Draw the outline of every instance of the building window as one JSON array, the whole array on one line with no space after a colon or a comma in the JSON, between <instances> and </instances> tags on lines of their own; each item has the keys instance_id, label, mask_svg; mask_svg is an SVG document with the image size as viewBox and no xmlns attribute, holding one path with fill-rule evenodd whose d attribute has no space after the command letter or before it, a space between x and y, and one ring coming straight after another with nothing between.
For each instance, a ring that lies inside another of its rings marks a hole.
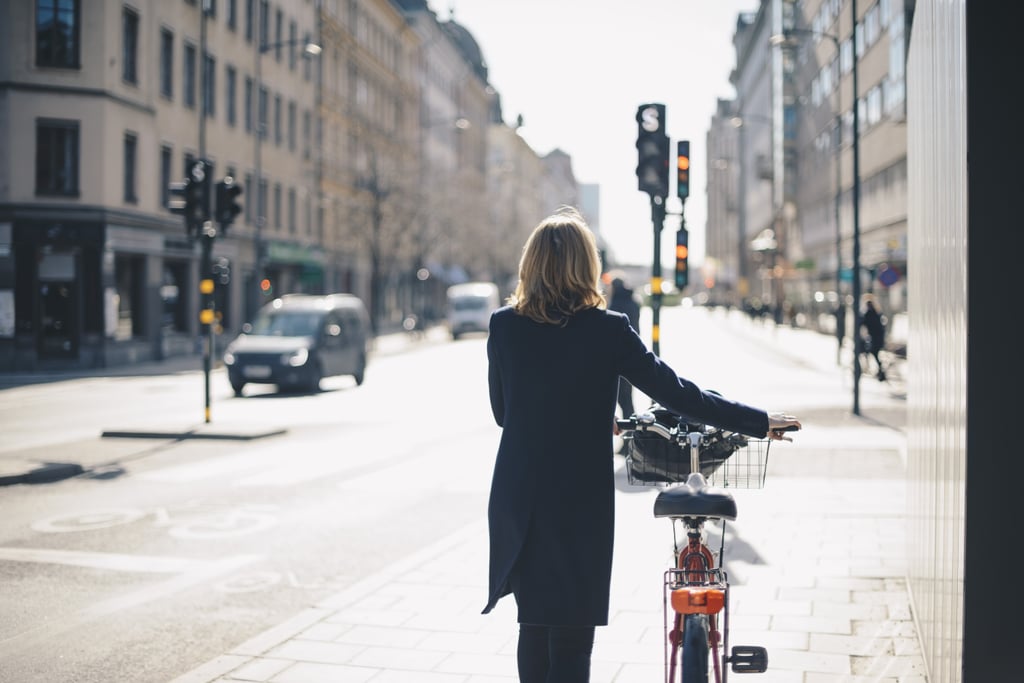
<instances>
[{"instance_id":1,"label":"building window","mask_svg":"<svg viewBox=\"0 0 1024 683\"><path fill-rule=\"evenodd\" d=\"M256 0L245 0L246 6L245 29L244 33L246 42L250 42L251 43L254 37L255 21Z\"/></svg>"},{"instance_id":2,"label":"building window","mask_svg":"<svg viewBox=\"0 0 1024 683\"><path fill-rule=\"evenodd\" d=\"M37 121L36 160L36 195L47 195L77 196L79 191L79 124L75 121L50 121Z\"/></svg>"},{"instance_id":3,"label":"building window","mask_svg":"<svg viewBox=\"0 0 1024 683\"><path fill-rule=\"evenodd\" d=\"M225 97L226 101L226 116L228 125L234 127L236 123L237 114L236 109L236 70L229 65L226 69Z\"/></svg>"},{"instance_id":4,"label":"building window","mask_svg":"<svg viewBox=\"0 0 1024 683\"><path fill-rule=\"evenodd\" d=\"M161 31L160 64L160 89L161 95L168 99L173 99L173 43L174 37L172 32L164 27Z\"/></svg>"},{"instance_id":5,"label":"building window","mask_svg":"<svg viewBox=\"0 0 1024 683\"><path fill-rule=\"evenodd\" d=\"M252 190L253 186L253 176L251 173L247 173L245 177L244 206L244 218L246 225L253 225L253 215L254 199Z\"/></svg>"},{"instance_id":6,"label":"building window","mask_svg":"<svg viewBox=\"0 0 1024 683\"><path fill-rule=\"evenodd\" d=\"M231 31L235 31L237 28L237 0L227 0L226 19L227 26Z\"/></svg>"},{"instance_id":7,"label":"building window","mask_svg":"<svg viewBox=\"0 0 1024 683\"><path fill-rule=\"evenodd\" d=\"M261 87L259 93L258 113L257 130L257 134L264 140L267 136L268 103L269 95L266 88Z\"/></svg>"},{"instance_id":8,"label":"building window","mask_svg":"<svg viewBox=\"0 0 1024 683\"><path fill-rule=\"evenodd\" d=\"M297 146L297 107L295 102L291 101L288 105L288 145L289 151L294 152Z\"/></svg>"},{"instance_id":9,"label":"building window","mask_svg":"<svg viewBox=\"0 0 1024 683\"><path fill-rule=\"evenodd\" d=\"M139 26L139 16L135 11L128 8L123 8L122 33L122 77L125 82L133 84L138 84L137 65L138 32Z\"/></svg>"},{"instance_id":10,"label":"building window","mask_svg":"<svg viewBox=\"0 0 1024 683\"><path fill-rule=\"evenodd\" d=\"M262 48L269 44L269 4L268 0L259 0L260 9L259 14L259 41L258 45Z\"/></svg>"},{"instance_id":11,"label":"building window","mask_svg":"<svg viewBox=\"0 0 1024 683\"><path fill-rule=\"evenodd\" d=\"M261 178L258 182L258 198L256 206L256 219L260 225L265 225L267 214L267 197L268 183L265 178Z\"/></svg>"},{"instance_id":12,"label":"building window","mask_svg":"<svg viewBox=\"0 0 1024 683\"><path fill-rule=\"evenodd\" d=\"M80 0L36 0L36 65L42 67L74 68L79 68Z\"/></svg>"},{"instance_id":13,"label":"building window","mask_svg":"<svg viewBox=\"0 0 1024 683\"><path fill-rule=\"evenodd\" d=\"M194 45L186 43L184 49L183 94L183 98L185 106L191 109L195 108L196 102L196 65L197 51Z\"/></svg>"},{"instance_id":14,"label":"building window","mask_svg":"<svg viewBox=\"0 0 1024 683\"><path fill-rule=\"evenodd\" d=\"M136 190L136 174L137 136L131 133L126 133L124 139L124 158L123 162L124 182L124 193L123 197L125 202L134 204L138 202Z\"/></svg>"},{"instance_id":15,"label":"building window","mask_svg":"<svg viewBox=\"0 0 1024 683\"><path fill-rule=\"evenodd\" d=\"M203 54L203 65L201 83L203 111L206 116L212 118L215 113L215 84L216 62L215 58L208 54Z\"/></svg>"},{"instance_id":16,"label":"building window","mask_svg":"<svg viewBox=\"0 0 1024 683\"><path fill-rule=\"evenodd\" d=\"M298 42L297 25L295 21L291 21L289 25L289 44L288 48L289 62L289 69L293 71L296 69L297 59L297 50L300 49L305 50L304 46L299 46Z\"/></svg>"},{"instance_id":17,"label":"building window","mask_svg":"<svg viewBox=\"0 0 1024 683\"><path fill-rule=\"evenodd\" d=\"M274 225L276 230L280 230L282 225L282 186L278 183L274 185Z\"/></svg>"},{"instance_id":18,"label":"building window","mask_svg":"<svg viewBox=\"0 0 1024 683\"><path fill-rule=\"evenodd\" d=\"M275 15L275 59L279 64L282 60L282 51L284 39L283 36L283 25L284 21L283 16L283 12L281 9L277 9Z\"/></svg>"},{"instance_id":19,"label":"building window","mask_svg":"<svg viewBox=\"0 0 1024 683\"><path fill-rule=\"evenodd\" d=\"M294 234L297 229L297 213L296 192L294 188L289 188L288 195L288 232Z\"/></svg>"},{"instance_id":20,"label":"building window","mask_svg":"<svg viewBox=\"0 0 1024 683\"><path fill-rule=\"evenodd\" d=\"M303 159L309 159L311 154L310 146L311 142L310 138L311 132L311 113L308 111L303 111L303 118L302 132L303 140Z\"/></svg>"},{"instance_id":21,"label":"building window","mask_svg":"<svg viewBox=\"0 0 1024 683\"><path fill-rule=\"evenodd\" d=\"M244 125L246 133L251 133L253 128L253 98L254 82L252 78L246 77L245 81L244 102Z\"/></svg>"},{"instance_id":22,"label":"building window","mask_svg":"<svg viewBox=\"0 0 1024 683\"><path fill-rule=\"evenodd\" d=\"M171 147L163 145L160 150L160 180L159 195L161 198L161 206L166 208L170 200L170 194L169 187L171 180L173 152Z\"/></svg>"},{"instance_id":23,"label":"building window","mask_svg":"<svg viewBox=\"0 0 1024 683\"><path fill-rule=\"evenodd\" d=\"M274 97L274 115L275 119L274 124L274 141L276 145L281 146L283 139L283 130L282 123L283 119L282 112L282 100L279 94Z\"/></svg>"}]
</instances>

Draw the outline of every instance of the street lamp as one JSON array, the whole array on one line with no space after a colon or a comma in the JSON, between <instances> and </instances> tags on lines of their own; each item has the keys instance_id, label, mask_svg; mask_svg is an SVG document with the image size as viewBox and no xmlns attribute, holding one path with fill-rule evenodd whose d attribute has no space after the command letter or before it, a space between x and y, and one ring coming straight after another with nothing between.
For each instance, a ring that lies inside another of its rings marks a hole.
<instances>
[{"instance_id":1,"label":"street lamp","mask_svg":"<svg viewBox=\"0 0 1024 683\"><path fill-rule=\"evenodd\" d=\"M836 261L836 284L837 308L835 313L837 348L837 364L841 363L841 355L844 336L845 308L842 303L841 292L842 240L840 220L841 196L841 153L840 140L842 128L841 107L837 106L835 118L836 133L833 140L834 150L835 180L834 209ZM789 34L807 35L830 40L834 46L836 59L840 59L840 39L833 34L805 29L792 28L787 30L786 35L773 36L769 41L774 45L787 45Z\"/></svg>"},{"instance_id":2,"label":"street lamp","mask_svg":"<svg viewBox=\"0 0 1024 683\"><path fill-rule=\"evenodd\" d=\"M861 322L860 304L861 292L860 269L860 181L859 158L858 57L856 50L857 40L857 0L851 0L852 27L850 40L853 51L851 72L852 88L852 189L852 270L853 328L852 332L853 344L853 415L860 415L860 395L859 382L862 372L857 343ZM808 29L789 28L783 35L773 35L770 39L771 45L784 45L789 43L789 34L809 35L832 40L838 59L840 54L840 41L836 35ZM837 292L838 294L840 255L840 237L837 236ZM839 230L838 215L838 188L836 214L837 234ZM839 180L837 144L837 184ZM841 130L841 116L837 113L838 121Z\"/></svg>"},{"instance_id":3,"label":"street lamp","mask_svg":"<svg viewBox=\"0 0 1024 683\"><path fill-rule=\"evenodd\" d=\"M747 234L746 187L747 166L746 159L746 142L745 129L749 123L762 123L770 126L774 124L771 118L752 114L745 114L741 113L730 118L729 122L738 132L737 150L739 183L738 192L739 196L738 217L738 269L741 304L747 293L748 282L747 275L748 268L746 255L747 249L746 232Z\"/></svg>"},{"instance_id":4,"label":"street lamp","mask_svg":"<svg viewBox=\"0 0 1024 683\"><path fill-rule=\"evenodd\" d=\"M308 59L320 55L322 47L312 41L308 33L303 38L267 43L262 43L263 35L259 36L255 52L254 87L256 126L254 147L255 183L255 191L252 195L255 199L256 221L254 241L255 257L255 285L259 288L264 277L264 234L265 220L264 209L265 201L262 177L262 140L266 132L266 118L261 94L262 90L261 64L263 55L271 50L301 44L303 45L303 57ZM258 293L250 293L254 305L248 317L252 318L258 308ZM263 17L257 17L256 26L262 26ZM264 7L263 3L258 3L258 7Z\"/></svg>"}]
</instances>

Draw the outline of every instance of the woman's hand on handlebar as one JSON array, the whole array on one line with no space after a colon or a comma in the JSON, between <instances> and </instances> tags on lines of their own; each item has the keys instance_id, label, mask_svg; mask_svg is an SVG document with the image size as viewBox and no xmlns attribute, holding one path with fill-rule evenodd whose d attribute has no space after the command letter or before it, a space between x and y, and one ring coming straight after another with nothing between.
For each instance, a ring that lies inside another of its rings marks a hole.
<instances>
[{"instance_id":1,"label":"woman's hand on handlebar","mask_svg":"<svg viewBox=\"0 0 1024 683\"><path fill-rule=\"evenodd\" d=\"M786 432L797 431L801 429L802 425L798 419L794 416L780 412L780 413L769 413L769 422L768 437L773 440L792 441L791 437L785 435Z\"/></svg>"}]
</instances>

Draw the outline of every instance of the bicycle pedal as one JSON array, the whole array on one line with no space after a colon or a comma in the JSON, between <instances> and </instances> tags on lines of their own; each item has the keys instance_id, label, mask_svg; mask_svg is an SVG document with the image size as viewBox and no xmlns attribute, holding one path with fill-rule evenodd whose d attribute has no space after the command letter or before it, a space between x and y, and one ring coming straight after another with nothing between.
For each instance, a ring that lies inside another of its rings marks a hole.
<instances>
[{"instance_id":1,"label":"bicycle pedal","mask_svg":"<svg viewBox=\"0 0 1024 683\"><path fill-rule=\"evenodd\" d=\"M729 660L732 672L739 674L742 673L763 673L767 670L768 660L767 652L766 648L758 646L734 646Z\"/></svg>"}]
</instances>

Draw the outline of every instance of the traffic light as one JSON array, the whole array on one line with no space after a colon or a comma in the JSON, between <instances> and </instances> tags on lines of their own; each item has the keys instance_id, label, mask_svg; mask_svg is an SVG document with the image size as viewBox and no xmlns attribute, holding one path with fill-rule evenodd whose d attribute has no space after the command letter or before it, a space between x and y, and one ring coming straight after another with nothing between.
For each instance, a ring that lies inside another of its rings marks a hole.
<instances>
[{"instance_id":1,"label":"traffic light","mask_svg":"<svg viewBox=\"0 0 1024 683\"><path fill-rule=\"evenodd\" d=\"M238 196L242 194L243 190L241 186L236 184L232 176L227 176L217 183L216 190L216 219L224 231L243 210L238 201Z\"/></svg>"},{"instance_id":2,"label":"traffic light","mask_svg":"<svg viewBox=\"0 0 1024 683\"><path fill-rule=\"evenodd\" d=\"M644 104L639 107L636 114L636 119L638 126L638 136L636 144L638 152L638 165L636 169L639 190L648 193L653 199L655 196L663 198L667 197L669 186L669 165L670 145L665 126L665 106L661 104Z\"/></svg>"},{"instance_id":3,"label":"traffic light","mask_svg":"<svg viewBox=\"0 0 1024 683\"><path fill-rule=\"evenodd\" d=\"M263 296L268 297L273 296L273 288L271 280L268 278L263 278L259 284L260 290Z\"/></svg>"},{"instance_id":4,"label":"traffic light","mask_svg":"<svg viewBox=\"0 0 1024 683\"><path fill-rule=\"evenodd\" d=\"M210 213L209 199L210 189L209 162L198 160L190 163L184 182L171 182L167 188L171 197L166 207L174 214L184 216L186 233L190 235L198 234L203 222L209 219Z\"/></svg>"},{"instance_id":5,"label":"traffic light","mask_svg":"<svg viewBox=\"0 0 1024 683\"><path fill-rule=\"evenodd\" d=\"M210 206L212 164L204 160L196 160L191 162L187 175L186 181L188 185L186 192L186 200L187 206L186 219L191 218L191 223L198 229L205 221L209 220L211 215Z\"/></svg>"},{"instance_id":6,"label":"traffic light","mask_svg":"<svg viewBox=\"0 0 1024 683\"><path fill-rule=\"evenodd\" d=\"M689 141L679 141L677 144L677 196L684 201L688 196L689 192L689 174L690 164Z\"/></svg>"},{"instance_id":7,"label":"traffic light","mask_svg":"<svg viewBox=\"0 0 1024 683\"><path fill-rule=\"evenodd\" d=\"M688 251L688 232L684 229L677 231L676 248L675 285L678 290L684 289L688 283L688 267L687 263Z\"/></svg>"}]
</instances>

